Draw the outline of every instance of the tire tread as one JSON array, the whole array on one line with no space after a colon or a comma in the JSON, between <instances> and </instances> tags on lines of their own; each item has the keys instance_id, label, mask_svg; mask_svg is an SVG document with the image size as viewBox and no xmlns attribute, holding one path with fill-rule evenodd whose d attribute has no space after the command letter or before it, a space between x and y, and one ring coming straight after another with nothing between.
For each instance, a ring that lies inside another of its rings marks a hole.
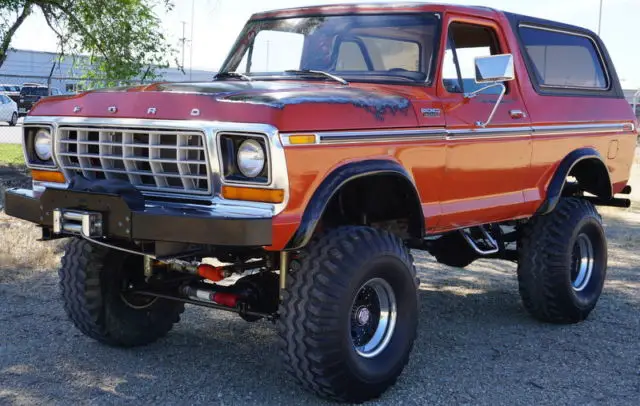
<instances>
[{"instance_id":1,"label":"tire tread","mask_svg":"<svg viewBox=\"0 0 640 406\"><path fill-rule=\"evenodd\" d=\"M277 327L285 370L299 382L304 388L325 398L337 401L354 401L359 402L378 397L389 387L395 383L397 375L383 385L373 389L369 387L359 392L355 391L347 384L349 380L343 367L339 351L331 347L333 341L323 338L330 334L339 334L340 328L336 318L331 316L337 312L333 307L336 300L335 291L349 285L349 273L344 269L357 265L358 258L367 256L372 253L384 252L397 257L410 269L412 280L416 280L413 259L409 250L398 237L390 233L365 227L348 226L331 230L313 239L310 243L291 264L291 268L287 278L287 284L280 307L280 316ZM402 369L407 364L409 356L408 352L402 363ZM362 252L363 248L369 252Z\"/></svg>"}]
</instances>

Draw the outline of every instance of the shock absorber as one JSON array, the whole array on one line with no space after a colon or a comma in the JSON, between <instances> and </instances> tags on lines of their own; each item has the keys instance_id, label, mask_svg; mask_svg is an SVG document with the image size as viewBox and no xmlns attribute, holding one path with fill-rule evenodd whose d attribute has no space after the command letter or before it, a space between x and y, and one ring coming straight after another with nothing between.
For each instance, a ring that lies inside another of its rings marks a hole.
<instances>
[{"instance_id":1,"label":"shock absorber","mask_svg":"<svg viewBox=\"0 0 640 406\"><path fill-rule=\"evenodd\" d=\"M214 289L207 289L186 285L181 288L181 293L191 299L216 303L225 306L233 308L237 307L241 299L239 294L231 292L221 292Z\"/></svg>"},{"instance_id":2,"label":"shock absorber","mask_svg":"<svg viewBox=\"0 0 640 406\"><path fill-rule=\"evenodd\" d=\"M267 265L267 262L263 260L259 261L245 263L240 265L236 264L221 266L216 266L204 263L195 263L177 260L172 260L166 263L170 270L199 276L205 279L215 282L221 281L235 273L241 272L245 270L252 269L261 268Z\"/></svg>"}]
</instances>

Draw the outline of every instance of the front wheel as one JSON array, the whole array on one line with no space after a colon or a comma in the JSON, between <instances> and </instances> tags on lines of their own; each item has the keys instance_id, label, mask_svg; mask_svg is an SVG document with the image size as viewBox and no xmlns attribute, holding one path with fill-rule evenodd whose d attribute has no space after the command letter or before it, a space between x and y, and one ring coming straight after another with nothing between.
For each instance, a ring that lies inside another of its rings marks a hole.
<instances>
[{"instance_id":1,"label":"front wheel","mask_svg":"<svg viewBox=\"0 0 640 406\"><path fill-rule=\"evenodd\" d=\"M542 321L558 323L575 323L586 319L595 306L602 292L607 270L607 244L600 216L590 202L577 198L563 198L551 214L533 218L521 231L519 250L518 279L520 292L524 306L534 317Z\"/></svg>"},{"instance_id":2,"label":"front wheel","mask_svg":"<svg viewBox=\"0 0 640 406\"><path fill-rule=\"evenodd\" d=\"M392 234L365 227L342 227L328 232L311 242L292 263L281 305L278 327L286 369L307 389L322 397L345 402L362 402L379 396L397 380L408 361L416 334L418 316L417 281L411 255L401 240Z\"/></svg>"},{"instance_id":3,"label":"front wheel","mask_svg":"<svg viewBox=\"0 0 640 406\"><path fill-rule=\"evenodd\" d=\"M144 278L142 257L93 244L81 239L74 238L69 242L62 260L62 265L59 271L61 292L66 313L78 329L87 336L112 346L130 347L148 344L165 335L179 319L184 309L184 303L135 295L126 292L130 283Z\"/></svg>"},{"instance_id":4,"label":"front wheel","mask_svg":"<svg viewBox=\"0 0 640 406\"><path fill-rule=\"evenodd\" d=\"M15 111L12 115L11 120L9 122L9 126L13 126L17 125L18 119L18 115Z\"/></svg>"}]
</instances>

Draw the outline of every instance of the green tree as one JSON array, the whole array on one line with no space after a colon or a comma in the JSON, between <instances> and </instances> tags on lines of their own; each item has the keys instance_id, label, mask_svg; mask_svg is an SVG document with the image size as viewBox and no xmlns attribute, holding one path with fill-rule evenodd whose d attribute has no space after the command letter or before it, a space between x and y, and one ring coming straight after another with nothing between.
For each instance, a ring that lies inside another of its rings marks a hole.
<instances>
[{"instance_id":1,"label":"green tree","mask_svg":"<svg viewBox=\"0 0 640 406\"><path fill-rule=\"evenodd\" d=\"M168 66L176 51L168 42L160 27L160 21L153 11L158 8L169 12L173 6L172 0L0 0L0 69L6 60L12 39L25 20L38 11L42 14L50 29L57 35L61 55L85 56L74 58L75 65L85 69L87 79L99 79L109 84L116 81L137 78L154 79L157 75L157 70Z\"/></svg>"}]
</instances>

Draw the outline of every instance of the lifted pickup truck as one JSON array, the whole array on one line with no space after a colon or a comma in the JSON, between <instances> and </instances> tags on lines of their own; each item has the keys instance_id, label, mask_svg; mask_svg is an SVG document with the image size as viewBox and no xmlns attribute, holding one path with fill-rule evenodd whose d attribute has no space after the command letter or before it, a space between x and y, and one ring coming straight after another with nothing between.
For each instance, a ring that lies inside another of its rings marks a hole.
<instances>
[{"instance_id":1,"label":"lifted pickup truck","mask_svg":"<svg viewBox=\"0 0 640 406\"><path fill-rule=\"evenodd\" d=\"M516 261L522 305L539 321L574 324L587 318L602 292L607 266L607 243L596 205L627 207L628 181L637 138L636 121L604 45L593 32L577 27L479 7L397 5L344 5L291 9L254 15L246 25L219 73L211 83L164 83L46 98L34 107L24 124L25 155L33 175L33 190L12 189L6 192L6 213L41 225L44 240L71 236L59 273L67 315L85 335L114 346L145 345L165 335L178 320L185 303L235 312L248 321L267 319L276 323L285 367L304 387L321 396L342 401L363 401L379 396L396 381L408 361L418 328L418 283L410 249L427 250L443 263L462 268L480 257Z\"/></svg>"}]
</instances>

